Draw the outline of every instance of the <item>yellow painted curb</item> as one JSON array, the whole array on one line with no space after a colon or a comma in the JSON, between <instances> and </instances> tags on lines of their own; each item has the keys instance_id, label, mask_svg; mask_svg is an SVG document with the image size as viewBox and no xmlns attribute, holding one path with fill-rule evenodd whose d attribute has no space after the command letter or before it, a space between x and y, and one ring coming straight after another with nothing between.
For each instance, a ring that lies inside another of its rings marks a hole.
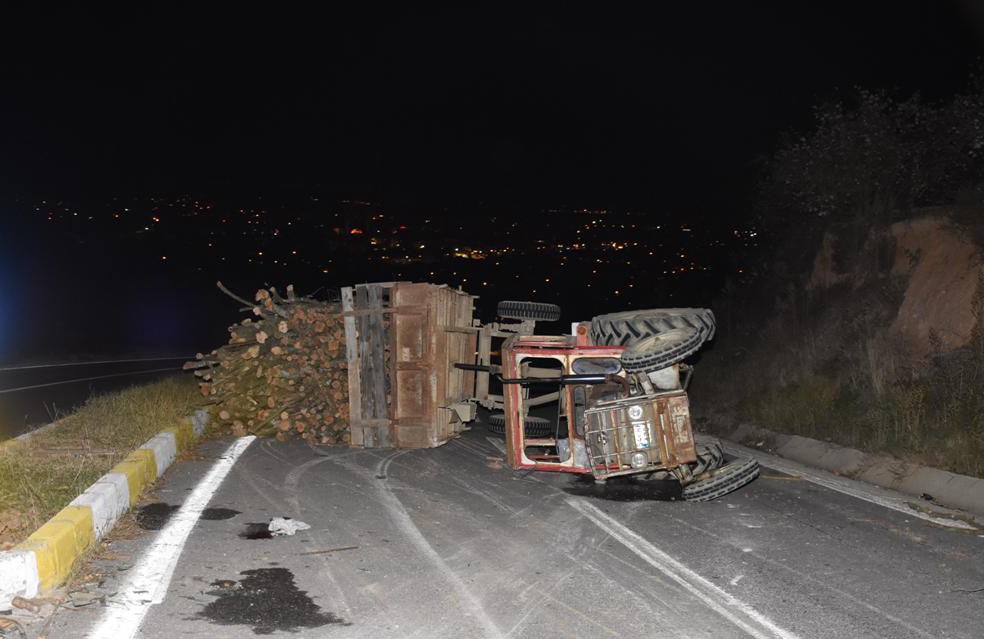
<instances>
[{"instance_id":1,"label":"yellow painted curb","mask_svg":"<svg viewBox=\"0 0 984 639\"><path fill-rule=\"evenodd\" d=\"M106 481L114 486L113 491L97 490L92 486L83 493L92 495L85 505L65 507L21 543L12 549L32 554L36 574L25 565L8 562L18 572L15 579L0 580L2 584L16 590L0 592L0 598L9 599L19 594L31 597L51 590L61 585L70 574L75 561L96 544L95 518L100 516L100 525L104 527L102 534L117 521L121 513L122 486L117 476ZM136 504L145 488L159 478L155 450L162 450L161 442L148 441L151 447L134 451L112 469L109 474L122 473L127 483L130 509ZM195 422L190 418L180 420L179 425L158 432L173 434L176 451L189 450L197 441ZM0 441L0 452L24 441L20 439ZM165 457L170 458L170 437L164 444ZM207 412L203 419L208 420Z\"/></svg>"},{"instance_id":2,"label":"yellow painted curb","mask_svg":"<svg viewBox=\"0 0 984 639\"><path fill-rule=\"evenodd\" d=\"M186 450L191 447L195 439L193 426L190 419L184 418L178 427L165 428L163 432L170 432L174 434L177 447L179 452Z\"/></svg>"},{"instance_id":3,"label":"yellow painted curb","mask_svg":"<svg viewBox=\"0 0 984 639\"><path fill-rule=\"evenodd\" d=\"M38 572L39 586L42 591L56 587L67 577L76 558L92 546L95 540L91 510L87 507L70 507L65 508L28 537L27 541L17 546L16 550L29 550L35 553Z\"/></svg>"},{"instance_id":4,"label":"yellow painted curb","mask_svg":"<svg viewBox=\"0 0 984 639\"><path fill-rule=\"evenodd\" d=\"M131 508L137 503L141 493L146 486L156 480L157 476L156 460L152 451L144 449L135 451L113 468L110 472L120 473L126 476L129 489L129 499Z\"/></svg>"}]
</instances>

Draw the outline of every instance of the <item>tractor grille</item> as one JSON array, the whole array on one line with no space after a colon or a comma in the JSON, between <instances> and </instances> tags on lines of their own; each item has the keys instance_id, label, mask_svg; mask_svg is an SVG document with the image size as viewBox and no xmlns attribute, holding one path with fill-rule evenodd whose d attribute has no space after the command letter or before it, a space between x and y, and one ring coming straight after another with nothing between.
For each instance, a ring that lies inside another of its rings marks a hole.
<instances>
[{"instance_id":1,"label":"tractor grille","mask_svg":"<svg viewBox=\"0 0 984 639\"><path fill-rule=\"evenodd\" d=\"M695 454L689 420L689 412L685 394L678 393L673 395L640 396L601 402L585 411L586 421L585 435L592 472L598 479L670 468L684 461L690 461Z\"/></svg>"}]
</instances>

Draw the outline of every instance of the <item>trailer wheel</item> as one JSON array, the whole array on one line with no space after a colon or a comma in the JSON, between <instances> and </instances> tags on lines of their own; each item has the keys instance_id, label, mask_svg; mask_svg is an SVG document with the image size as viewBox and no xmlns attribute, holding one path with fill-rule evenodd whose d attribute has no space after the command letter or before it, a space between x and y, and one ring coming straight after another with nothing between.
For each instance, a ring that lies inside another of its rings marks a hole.
<instances>
[{"instance_id":1,"label":"trailer wheel","mask_svg":"<svg viewBox=\"0 0 984 639\"><path fill-rule=\"evenodd\" d=\"M527 416L524 421L524 429L526 437L543 437L553 434L553 426L550 421L544 418L533 416ZM505 426L506 422L504 413L494 413L489 416L487 424L489 432L501 435L505 435Z\"/></svg>"},{"instance_id":2,"label":"trailer wheel","mask_svg":"<svg viewBox=\"0 0 984 639\"><path fill-rule=\"evenodd\" d=\"M561 310L558 305L547 303L541 303L529 301L517 301L505 300L499 302L497 306L497 315L504 318L512 319L546 321L555 321L561 318Z\"/></svg>"},{"instance_id":3,"label":"trailer wheel","mask_svg":"<svg viewBox=\"0 0 984 639\"><path fill-rule=\"evenodd\" d=\"M631 345L646 338L669 330L690 328L705 333L708 340L713 338L716 328L716 323L713 313L710 309L696 308L675 308L671 309L652 309L608 314L594 317L591 322L591 336L596 345Z\"/></svg>"},{"instance_id":4,"label":"trailer wheel","mask_svg":"<svg viewBox=\"0 0 984 639\"><path fill-rule=\"evenodd\" d=\"M706 477L684 486L682 493L683 499L689 501L708 501L729 493L749 483L759 475L760 470L758 461L751 459L737 459L726 464L716 470L710 471Z\"/></svg>"},{"instance_id":5,"label":"trailer wheel","mask_svg":"<svg viewBox=\"0 0 984 639\"><path fill-rule=\"evenodd\" d=\"M635 343L620 355L620 359L625 370L629 372L648 372L666 368L684 359L697 352L705 341L704 333L693 328L679 328L665 331L642 339Z\"/></svg>"}]
</instances>

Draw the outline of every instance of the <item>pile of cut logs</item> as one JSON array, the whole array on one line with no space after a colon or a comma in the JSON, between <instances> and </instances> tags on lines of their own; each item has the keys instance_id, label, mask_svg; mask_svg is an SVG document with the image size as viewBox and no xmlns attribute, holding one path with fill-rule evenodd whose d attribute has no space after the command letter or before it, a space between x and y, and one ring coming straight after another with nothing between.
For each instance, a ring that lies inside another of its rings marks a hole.
<instances>
[{"instance_id":1,"label":"pile of cut logs","mask_svg":"<svg viewBox=\"0 0 984 639\"><path fill-rule=\"evenodd\" d=\"M281 439L294 435L303 437L311 444L345 445L349 443L348 418L348 392L344 326L340 305L295 295L293 286L288 286L283 297L273 288L257 290L253 303L238 297L219 282L222 291L246 305L244 309L255 316L229 327L230 342L207 355L199 353L195 360L185 364L185 369L193 369L200 380L201 393L217 403L219 424L235 435L253 434Z\"/></svg>"}]
</instances>

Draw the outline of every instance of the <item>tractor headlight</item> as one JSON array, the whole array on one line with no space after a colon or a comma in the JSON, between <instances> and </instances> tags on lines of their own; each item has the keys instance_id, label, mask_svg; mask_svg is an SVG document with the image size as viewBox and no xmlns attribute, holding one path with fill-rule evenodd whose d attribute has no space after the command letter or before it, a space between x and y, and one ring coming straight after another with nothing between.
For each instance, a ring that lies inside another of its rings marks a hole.
<instances>
[{"instance_id":1,"label":"tractor headlight","mask_svg":"<svg viewBox=\"0 0 984 639\"><path fill-rule=\"evenodd\" d=\"M631 455L630 460L630 464L632 468L639 469L646 467L648 463L648 457L645 453L641 452L636 452Z\"/></svg>"},{"instance_id":2,"label":"tractor headlight","mask_svg":"<svg viewBox=\"0 0 984 639\"><path fill-rule=\"evenodd\" d=\"M633 405L628 408L628 415L630 419L635 420L641 419L643 415L643 408L638 405Z\"/></svg>"}]
</instances>

